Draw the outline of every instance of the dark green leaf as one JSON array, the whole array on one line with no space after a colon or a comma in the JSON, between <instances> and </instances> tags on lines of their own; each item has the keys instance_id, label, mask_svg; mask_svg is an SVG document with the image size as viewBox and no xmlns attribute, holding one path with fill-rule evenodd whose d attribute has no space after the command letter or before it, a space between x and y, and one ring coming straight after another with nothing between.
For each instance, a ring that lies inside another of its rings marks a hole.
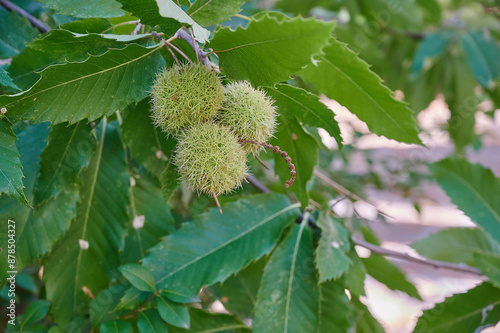
<instances>
[{"instance_id":1,"label":"dark green leaf","mask_svg":"<svg viewBox=\"0 0 500 333\"><path fill-rule=\"evenodd\" d=\"M121 127L123 132L124 140L129 148L131 156L137 159L137 161L145 166L147 170L151 172L159 178L166 167L176 145L176 141L171 137L167 138L165 134L155 127L150 117L150 110L149 97L137 103L128 107L124 113L123 120Z\"/></svg>"},{"instance_id":2,"label":"dark green leaf","mask_svg":"<svg viewBox=\"0 0 500 333\"><path fill-rule=\"evenodd\" d=\"M199 298L196 295L196 294L191 291L187 289L185 290L181 290L183 289L177 287L175 291L169 290L164 290L162 291L162 295L166 297L172 301L178 303L193 303L200 302Z\"/></svg>"},{"instance_id":3,"label":"dark green leaf","mask_svg":"<svg viewBox=\"0 0 500 333\"><path fill-rule=\"evenodd\" d=\"M43 319L47 314L49 310L50 306L50 302L43 300L38 300L29 304L26 308L23 314L21 326L22 331L25 326L29 326Z\"/></svg>"},{"instance_id":4,"label":"dark green leaf","mask_svg":"<svg viewBox=\"0 0 500 333\"><path fill-rule=\"evenodd\" d=\"M162 173L160 178L161 186L163 197L165 201L169 201L169 200L179 185L179 175L178 170L176 166L173 162L169 162Z\"/></svg>"},{"instance_id":5,"label":"dark green leaf","mask_svg":"<svg viewBox=\"0 0 500 333\"><path fill-rule=\"evenodd\" d=\"M367 307L357 299L355 298L353 302L355 306L355 333L385 333L384 329L381 325L372 315Z\"/></svg>"},{"instance_id":6,"label":"dark green leaf","mask_svg":"<svg viewBox=\"0 0 500 333\"><path fill-rule=\"evenodd\" d=\"M477 228L448 228L430 235L425 238L415 241L411 245L418 253L425 257L436 260L474 265L475 263L473 257L474 253L487 254L500 254L500 244L496 242L492 237L481 229Z\"/></svg>"},{"instance_id":7,"label":"dark green leaf","mask_svg":"<svg viewBox=\"0 0 500 333\"><path fill-rule=\"evenodd\" d=\"M119 313L113 311L118 304L126 289L126 285L122 284L118 284L103 290L97 294L90 304L89 310L90 320L93 328L95 328L104 322L114 319Z\"/></svg>"},{"instance_id":8,"label":"dark green leaf","mask_svg":"<svg viewBox=\"0 0 500 333\"><path fill-rule=\"evenodd\" d=\"M48 138L48 144L41 156L40 169L37 183L35 187L35 199L34 204L37 205L58 195L65 190L70 190L76 183L80 183L82 170L86 168L97 144L96 142L95 135L91 133L92 127L84 122L79 122L73 125L60 124L53 127L50 132Z\"/></svg>"},{"instance_id":9,"label":"dark green leaf","mask_svg":"<svg viewBox=\"0 0 500 333\"><path fill-rule=\"evenodd\" d=\"M130 322L122 320L114 320L102 324L100 327L100 333L132 333L134 332L132 324Z\"/></svg>"},{"instance_id":10,"label":"dark green leaf","mask_svg":"<svg viewBox=\"0 0 500 333\"><path fill-rule=\"evenodd\" d=\"M119 3L113 0L89 0L85 1L75 0L42 0L39 2L45 3L47 7L59 11L60 14L83 18L109 18L122 16L126 14L120 7Z\"/></svg>"},{"instance_id":11,"label":"dark green leaf","mask_svg":"<svg viewBox=\"0 0 500 333\"><path fill-rule=\"evenodd\" d=\"M22 204L29 205L28 201L23 190L23 174L21 168L20 155L15 143L17 138L12 128L12 124L4 117L0 115L0 194L4 193L16 199Z\"/></svg>"},{"instance_id":12,"label":"dark green leaf","mask_svg":"<svg viewBox=\"0 0 500 333\"><path fill-rule=\"evenodd\" d=\"M136 288L142 291L152 292L156 292L154 278L150 271L138 264L126 264L119 267L118 269L127 280Z\"/></svg>"},{"instance_id":13,"label":"dark green leaf","mask_svg":"<svg viewBox=\"0 0 500 333\"><path fill-rule=\"evenodd\" d=\"M295 181L289 189L294 192L297 198L301 203L304 208L309 204L309 196L307 188L308 183L312 177L314 169L318 161L318 147L315 139L308 134L297 121L294 116L287 114L287 112L282 112L278 118L279 125L274 138L271 143L279 146L281 150L286 151L291 158L296 170L296 177ZM279 154L275 154L275 169L280 178L283 183L290 178L290 171L289 166ZM282 106L277 104L280 110ZM286 108L286 104L282 107Z\"/></svg>"},{"instance_id":14,"label":"dark green leaf","mask_svg":"<svg viewBox=\"0 0 500 333\"><path fill-rule=\"evenodd\" d=\"M449 72L447 85L444 90L445 99L449 107L451 114L448 124L448 130L458 150L462 151L467 144L471 143L474 137L474 133L475 115L479 102L475 94L476 83L463 55L450 55L447 60L446 64Z\"/></svg>"},{"instance_id":15,"label":"dark green leaf","mask_svg":"<svg viewBox=\"0 0 500 333\"><path fill-rule=\"evenodd\" d=\"M438 162L429 166L433 176L451 199L453 203L476 223L489 233L498 242L500 242L500 180L494 176L491 170L477 164L472 164L464 159L450 158Z\"/></svg>"},{"instance_id":16,"label":"dark green leaf","mask_svg":"<svg viewBox=\"0 0 500 333\"><path fill-rule=\"evenodd\" d=\"M500 290L487 283L484 283L462 294L457 294L444 300L444 302L437 304L434 308L424 311L418 321L414 333L473 333L481 324L486 315L491 311L497 311L500 306Z\"/></svg>"},{"instance_id":17,"label":"dark green leaf","mask_svg":"<svg viewBox=\"0 0 500 333\"><path fill-rule=\"evenodd\" d=\"M22 90L27 90L41 78L39 72L51 64L55 63L48 53L36 51L30 48L24 48L17 56L13 57L10 66L8 67L8 71L15 84Z\"/></svg>"},{"instance_id":18,"label":"dark green leaf","mask_svg":"<svg viewBox=\"0 0 500 333\"><path fill-rule=\"evenodd\" d=\"M319 273L319 282L322 283L328 280L338 278L348 270L352 262L346 253L350 252L349 232L338 220L331 218L327 212L321 214L317 220L317 224L321 229L321 237L316 250L316 263Z\"/></svg>"},{"instance_id":19,"label":"dark green leaf","mask_svg":"<svg viewBox=\"0 0 500 333\"><path fill-rule=\"evenodd\" d=\"M364 283L366 275L366 269L361 259L353 248L351 248L350 257L353 263L350 267L349 271L345 275L345 281L347 289L351 292L352 295L361 296L365 296L365 292Z\"/></svg>"},{"instance_id":20,"label":"dark green leaf","mask_svg":"<svg viewBox=\"0 0 500 333\"><path fill-rule=\"evenodd\" d=\"M474 259L478 267L485 276L489 278L490 282L498 288L500 288L500 253L496 254L478 253L474 253Z\"/></svg>"},{"instance_id":21,"label":"dark green leaf","mask_svg":"<svg viewBox=\"0 0 500 333\"><path fill-rule=\"evenodd\" d=\"M128 289L127 289L117 305L116 306L114 310L116 311L127 310L132 310L139 307L141 303L141 299L143 299L144 298L146 294L152 294L150 293L143 292L133 287L132 287Z\"/></svg>"},{"instance_id":22,"label":"dark green leaf","mask_svg":"<svg viewBox=\"0 0 500 333\"><path fill-rule=\"evenodd\" d=\"M84 287L95 295L107 286L112 273L119 264L119 255L118 250L122 249L126 223L129 219L127 213L129 197L129 175L126 164L123 143L115 126L111 124L106 127L105 122L97 129L99 144L95 154L83 176L84 182L81 191L81 199L77 207L77 216L64 236L54 247L50 255L44 262L44 280L46 281L47 297L52 303L52 312L55 317L55 321L65 328L73 316L84 308L89 299L83 292Z\"/></svg>"},{"instance_id":23,"label":"dark green leaf","mask_svg":"<svg viewBox=\"0 0 500 333\"><path fill-rule=\"evenodd\" d=\"M226 314L216 313L212 313L199 309L193 308L189 308L189 313L191 321L191 327L189 330L185 329L181 329L174 327L170 327L169 332L174 333L197 333L208 332L235 333L248 333L252 331L237 318Z\"/></svg>"},{"instance_id":24,"label":"dark green leaf","mask_svg":"<svg viewBox=\"0 0 500 333\"><path fill-rule=\"evenodd\" d=\"M80 20L64 24L59 27L62 29L67 30L76 33L84 34L93 33L104 33L109 31L113 28L109 20L102 18L88 18L86 19Z\"/></svg>"},{"instance_id":25,"label":"dark green leaf","mask_svg":"<svg viewBox=\"0 0 500 333\"><path fill-rule=\"evenodd\" d=\"M161 318L166 322L172 325L179 327L188 329L190 326L190 320L188 310L185 305L175 303L163 296L160 295L156 298L157 302L158 312Z\"/></svg>"},{"instance_id":26,"label":"dark green leaf","mask_svg":"<svg viewBox=\"0 0 500 333\"><path fill-rule=\"evenodd\" d=\"M20 90L20 89L12 80L8 73L2 68L0 68L0 85L5 87L9 87L14 89L16 90Z\"/></svg>"},{"instance_id":27,"label":"dark green leaf","mask_svg":"<svg viewBox=\"0 0 500 333\"><path fill-rule=\"evenodd\" d=\"M70 63L58 66L52 66L41 72L42 78L27 92L13 96L0 96L0 107L6 107L8 114L16 119L30 119L36 122L40 122L48 120L55 124L68 121L72 124L83 119L93 120L104 115L108 115L146 97L155 74L160 69L164 62L159 52L159 46L152 48L146 48L132 43L123 50L112 50L99 57L92 57L82 63Z\"/></svg>"},{"instance_id":28,"label":"dark green leaf","mask_svg":"<svg viewBox=\"0 0 500 333\"><path fill-rule=\"evenodd\" d=\"M258 294L253 323L254 333L267 332L316 332L318 324L319 291L314 263L314 251L312 241L312 235L310 229L306 227L306 222L300 225L294 224L289 232L273 253L265 268Z\"/></svg>"},{"instance_id":29,"label":"dark green leaf","mask_svg":"<svg viewBox=\"0 0 500 333\"><path fill-rule=\"evenodd\" d=\"M424 65L428 59L442 55L446 50L448 46L450 40L453 34L448 32L437 32L426 35L424 39L420 43L413 59L411 70L411 74L414 78L424 70Z\"/></svg>"},{"instance_id":30,"label":"dark green leaf","mask_svg":"<svg viewBox=\"0 0 500 333\"><path fill-rule=\"evenodd\" d=\"M340 136L340 130L337 122L334 118L334 113L324 104L319 101L319 97L302 89L283 84L279 84L274 88L266 87L266 89L280 107L279 108L279 112L288 112L294 115L298 121L305 125L323 128L336 140L340 147L342 144L342 140Z\"/></svg>"},{"instance_id":31,"label":"dark green leaf","mask_svg":"<svg viewBox=\"0 0 500 333\"><path fill-rule=\"evenodd\" d=\"M462 35L461 40L462 45L468 56L469 65L477 81L486 88L491 88L494 84L493 80L500 75L500 62L497 60L500 59L500 48L496 40L491 37L487 32L481 31L475 31L473 32L468 32Z\"/></svg>"},{"instance_id":32,"label":"dark green leaf","mask_svg":"<svg viewBox=\"0 0 500 333\"><path fill-rule=\"evenodd\" d=\"M437 0L416 0L416 3L422 8L424 13L424 17L428 21L434 23L440 23L442 14L442 9L440 3L439 4Z\"/></svg>"},{"instance_id":33,"label":"dark green leaf","mask_svg":"<svg viewBox=\"0 0 500 333\"><path fill-rule=\"evenodd\" d=\"M157 311L153 310L147 310L143 311L140 311L138 315L137 325L138 327L139 333L164 333L168 332L167 326L162 320Z\"/></svg>"},{"instance_id":34,"label":"dark green leaf","mask_svg":"<svg viewBox=\"0 0 500 333\"><path fill-rule=\"evenodd\" d=\"M33 27L25 17L18 15L15 11L9 12L4 7L0 6L0 59L10 58L18 54L21 50L25 48L25 44L38 35L38 31Z\"/></svg>"},{"instance_id":35,"label":"dark green leaf","mask_svg":"<svg viewBox=\"0 0 500 333\"><path fill-rule=\"evenodd\" d=\"M380 0L361 0L360 5L365 15L370 19L373 26L381 26L383 27L388 26L398 30L409 31L417 31L421 29L423 16L422 13L416 5L416 2L411 0L402 1Z\"/></svg>"},{"instance_id":36,"label":"dark green leaf","mask_svg":"<svg viewBox=\"0 0 500 333\"><path fill-rule=\"evenodd\" d=\"M220 27L214 32L214 36L209 45L219 57L222 71L231 80L247 80L256 86L271 86L278 82L287 80L291 74L299 70L310 61L311 56L320 52L322 48L326 45L333 27L333 23L326 23L313 19L294 18L290 19L283 15L267 15L252 19L245 29L238 27L234 32L228 28Z\"/></svg>"},{"instance_id":37,"label":"dark green leaf","mask_svg":"<svg viewBox=\"0 0 500 333\"><path fill-rule=\"evenodd\" d=\"M270 194L263 194L229 203L223 207L223 216L215 208L207 213L197 216L192 223L184 223L180 229L166 237L150 251L150 255L143 260L145 266L153 271L158 289L164 288L175 291L177 286L183 289L188 288L195 291L203 285L210 285L224 280L251 262L270 252L274 246L282 228L298 215L297 205L291 205L288 199L282 195Z\"/></svg>"},{"instance_id":38,"label":"dark green leaf","mask_svg":"<svg viewBox=\"0 0 500 333\"><path fill-rule=\"evenodd\" d=\"M246 1L244 0L196 0L186 12L188 14L199 24L203 26L209 26L226 21L236 14L240 12L240 6Z\"/></svg>"},{"instance_id":39,"label":"dark green leaf","mask_svg":"<svg viewBox=\"0 0 500 333\"><path fill-rule=\"evenodd\" d=\"M153 37L149 34L143 35L121 35L105 34L101 35L95 34L79 34L64 30L51 30L40 39L36 39L27 46L33 49L42 52L50 53L52 60L60 62L77 62L82 61L92 56L97 56L101 55L110 49L122 49L131 43L138 43L148 41L152 41Z\"/></svg>"},{"instance_id":40,"label":"dark green leaf","mask_svg":"<svg viewBox=\"0 0 500 333\"><path fill-rule=\"evenodd\" d=\"M258 290L267 259L265 257L251 264L234 276L230 277L222 283L212 286L211 289L219 300L223 303L225 308L231 313L235 314L242 318L250 318L252 317Z\"/></svg>"},{"instance_id":41,"label":"dark green leaf","mask_svg":"<svg viewBox=\"0 0 500 333\"><path fill-rule=\"evenodd\" d=\"M340 333L347 333L351 326L350 320L352 313L352 309L345 291L345 287L342 281L335 281L331 280L319 285L320 291L319 325L317 333L329 333L333 332Z\"/></svg>"},{"instance_id":42,"label":"dark green leaf","mask_svg":"<svg viewBox=\"0 0 500 333\"><path fill-rule=\"evenodd\" d=\"M369 65L361 59L343 43L331 38L329 46L324 49L325 54L317 56L318 61L309 65L298 74L306 80L314 84L321 92L334 99L346 107L360 119L365 122L373 133L402 142L413 143L421 143L419 138L415 119L411 111L406 104L393 98L391 90L383 85L380 77L369 69Z\"/></svg>"},{"instance_id":43,"label":"dark green leaf","mask_svg":"<svg viewBox=\"0 0 500 333\"><path fill-rule=\"evenodd\" d=\"M132 181L130 192L131 223L129 223L128 230L123 253L121 254L123 262L137 263L140 260L145 257L148 250L159 242L161 237L174 230L174 221L170 209L164 200L157 181L145 173L139 173Z\"/></svg>"}]
</instances>

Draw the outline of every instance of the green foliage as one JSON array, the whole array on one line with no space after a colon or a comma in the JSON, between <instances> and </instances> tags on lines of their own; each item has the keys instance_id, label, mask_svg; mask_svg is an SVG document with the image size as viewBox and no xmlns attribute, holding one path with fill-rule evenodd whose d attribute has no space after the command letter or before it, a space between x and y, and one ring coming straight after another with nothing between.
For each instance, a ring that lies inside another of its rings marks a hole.
<instances>
[{"instance_id":1,"label":"green foliage","mask_svg":"<svg viewBox=\"0 0 500 333\"><path fill-rule=\"evenodd\" d=\"M17 138L12 129L12 125L6 118L2 117L0 120L0 141L2 144L0 149L0 153L3 158L0 167L0 193L5 193L10 196L14 197L22 203L28 205L28 202L24 193L23 190L22 180L23 176L21 168L21 164L18 150L15 144Z\"/></svg>"},{"instance_id":2,"label":"green foliage","mask_svg":"<svg viewBox=\"0 0 500 333\"><path fill-rule=\"evenodd\" d=\"M234 80L248 80L254 87L271 85L287 79L292 74L308 63L312 55L318 54L328 41L333 25L332 23L324 23L313 19L291 18L271 13L255 17L251 20L246 29L239 27L234 31L228 28L219 27L214 33L214 37L208 45L219 56L220 66L227 78ZM288 57L285 62L281 60L288 54L293 54L293 57Z\"/></svg>"},{"instance_id":3,"label":"green foliage","mask_svg":"<svg viewBox=\"0 0 500 333\"><path fill-rule=\"evenodd\" d=\"M257 297L257 302L255 306L255 317L253 323L254 332L267 332L271 331L286 332L316 332L318 323L319 290L313 260L313 253L312 236L310 230L306 228L307 218L299 225L293 225L287 235L274 251L266 265Z\"/></svg>"},{"instance_id":4,"label":"green foliage","mask_svg":"<svg viewBox=\"0 0 500 333\"><path fill-rule=\"evenodd\" d=\"M319 91L336 100L347 108L365 122L373 133L395 140L410 143L421 143L417 135L416 122L407 106L402 102L395 100L390 90L381 84L381 80L376 74L369 70L369 66L344 44L332 38L329 46L324 49L324 55L315 56L318 60L307 66L304 70L300 71L299 75L316 86ZM334 76L335 81L331 82Z\"/></svg>"},{"instance_id":5,"label":"green foliage","mask_svg":"<svg viewBox=\"0 0 500 333\"><path fill-rule=\"evenodd\" d=\"M476 223L492 236L498 242L500 242L500 197L492 194L496 193L500 193L500 180L493 175L492 171L477 164L471 164L464 159L450 158L436 163L430 166L432 174L454 203Z\"/></svg>"},{"instance_id":6,"label":"green foliage","mask_svg":"<svg viewBox=\"0 0 500 333\"><path fill-rule=\"evenodd\" d=\"M421 332L431 333L435 332L446 333L450 332L457 333L473 333L477 327L488 324L486 315L491 312L498 312L500 305L500 290L488 283L484 283L462 294L458 294L448 298L443 302L438 304L433 308L425 311L418 321L414 333Z\"/></svg>"},{"instance_id":7,"label":"green foliage","mask_svg":"<svg viewBox=\"0 0 500 333\"><path fill-rule=\"evenodd\" d=\"M357 203L367 187L400 193L419 207L422 181L435 180L478 228L447 228L410 244L422 257L445 261L458 271L481 274L482 284L424 311L414 332L475 332L500 320L500 181L489 169L455 157L432 163L428 175L413 154L403 168L397 168L383 155L360 148L369 133L341 133L334 112L322 102L331 97L367 124L370 132L400 142L420 144L419 135L427 140L428 129L417 130L416 116L440 94L450 109L450 118L442 128L450 134L456 154L468 157L470 147L481 150L489 133L474 133L478 107L494 105L486 115L493 116L500 103L498 12L493 1L360 1L294 0L264 2L235 0L107 0L101 1L23 0L16 3L51 29L35 28L23 15L0 8L0 280L5 284L11 271L16 271L16 328L7 323L6 332L278 332L385 332L369 311L371 291L363 286L367 274L388 287L419 299L419 290L405 276L406 271L384 257L369 220L336 216L333 202ZM289 155L261 153L263 167L242 146L238 139L266 141ZM368 257L358 257L361 236L375 248ZM2 305L10 300L8 285L0 293ZM214 206L213 193L222 204L222 215ZM191 74L189 82L180 80L181 72ZM176 119L177 101L189 106L181 109ZM295 182L285 189L293 169ZM332 178L315 177L315 169ZM359 160L368 171L357 172ZM161 123L169 136L154 125ZM162 79L161 73L169 73L169 80ZM194 65L177 64L185 59Z\"/></svg>"},{"instance_id":8,"label":"green foliage","mask_svg":"<svg viewBox=\"0 0 500 333\"><path fill-rule=\"evenodd\" d=\"M164 62L159 53L159 47L147 48L135 44L131 44L123 50L111 50L100 57L92 57L81 63L70 63L59 66L52 66L41 72L42 78L27 92L12 96L0 96L0 106L6 108L10 116L17 120L27 119L37 122L50 121L54 124L65 122L72 124L83 119L94 120L105 115L109 115L120 109L145 98L155 74ZM120 77L120 80L114 80L113 77ZM130 88L134 82L134 89ZM56 98L58 103L53 103Z\"/></svg>"}]
</instances>

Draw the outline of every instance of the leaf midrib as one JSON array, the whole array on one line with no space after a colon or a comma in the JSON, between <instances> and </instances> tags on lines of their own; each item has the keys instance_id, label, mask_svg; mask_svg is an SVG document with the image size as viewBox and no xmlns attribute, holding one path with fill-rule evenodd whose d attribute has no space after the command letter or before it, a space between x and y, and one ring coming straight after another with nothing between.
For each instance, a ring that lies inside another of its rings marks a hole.
<instances>
[{"instance_id":1,"label":"leaf midrib","mask_svg":"<svg viewBox=\"0 0 500 333\"><path fill-rule=\"evenodd\" d=\"M166 275L157 281L157 285L169 277L204 258L236 241L245 236L249 233L260 227L271 220L280 215L294 208L300 207L300 202L289 206L279 211L263 220L257 224L248 229L244 232L230 239L222 244L207 252L202 255L197 257Z\"/></svg>"},{"instance_id":2,"label":"leaf midrib","mask_svg":"<svg viewBox=\"0 0 500 333\"><path fill-rule=\"evenodd\" d=\"M300 244L301 237L305 226L307 223L307 216L305 216L300 226L298 234L295 243L294 250L292 258L292 264L289 276L289 281L287 289L286 303L285 306L284 329L284 333L288 333L288 326L290 306L291 295L294 276L295 266L296 261Z\"/></svg>"},{"instance_id":3,"label":"leaf midrib","mask_svg":"<svg viewBox=\"0 0 500 333\"><path fill-rule=\"evenodd\" d=\"M86 240L83 238L86 233L87 225L89 220L90 210L91 207L96 184L97 184L97 178L100 167L105 136L106 128L106 118L104 117L101 123L102 129L101 135L101 139L99 145L96 165L92 181L90 193L88 198L86 210L85 210L83 226L81 235L80 239ZM76 265L75 276L75 281L73 293L73 309L76 309L77 305L76 303L77 299L79 272L81 257L83 250L78 243L78 253Z\"/></svg>"}]
</instances>

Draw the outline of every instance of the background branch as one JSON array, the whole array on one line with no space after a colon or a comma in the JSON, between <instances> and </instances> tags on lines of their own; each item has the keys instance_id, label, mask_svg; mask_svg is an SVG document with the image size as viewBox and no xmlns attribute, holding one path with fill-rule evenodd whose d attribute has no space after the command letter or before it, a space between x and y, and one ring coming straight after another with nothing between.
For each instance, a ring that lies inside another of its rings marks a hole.
<instances>
[{"instance_id":1,"label":"background branch","mask_svg":"<svg viewBox=\"0 0 500 333\"><path fill-rule=\"evenodd\" d=\"M0 0L0 5L1 5L5 8L10 11L13 11L17 13L22 16L26 17L31 24L35 27L42 33L44 33L50 30L50 28L42 22L18 6L7 0Z\"/></svg>"}]
</instances>

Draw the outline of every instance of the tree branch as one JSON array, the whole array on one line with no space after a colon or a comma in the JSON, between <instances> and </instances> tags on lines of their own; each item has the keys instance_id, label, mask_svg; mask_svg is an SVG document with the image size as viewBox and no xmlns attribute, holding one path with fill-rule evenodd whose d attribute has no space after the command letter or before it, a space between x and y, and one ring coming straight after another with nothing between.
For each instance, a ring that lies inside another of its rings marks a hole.
<instances>
[{"instance_id":1,"label":"tree branch","mask_svg":"<svg viewBox=\"0 0 500 333\"><path fill-rule=\"evenodd\" d=\"M204 65L209 66L210 66L210 62L206 53L196 46L196 42L189 33L188 33L183 29L185 28L180 28L174 35L176 38L185 40L193 49L197 54L198 57Z\"/></svg>"},{"instance_id":2,"label":"tree branch","mask_svg":"<svg viewBox=\"0 0 500 333\"><path fill-rule=\"evenodd\" d=\"M367 249L376 254L399 259L410 262L413 262L433 267L437 269L447 269L463 273L476 275L479 276L483 276L479 269L462 264L457 264L425 258L420 258L412 256L408 254L386 249L353 236L352 241L357 245ZM248 175L247 178L248 182L258 190L263 193L267 193L271 192L268 188L252 175ZM329 180L325 175L316 170L313 173L319 178L322 176ZM344 189L346 192L342 194L350 193L348 190ZM340 190L344 188L337 184ZM336 183L330 180L331 182Z\"/></svg>"},{"instance_id":3,"label":"tree branch","mask_svg":"<svg viewBox=\"0 0 500 333\"><path fill-rule=\"evenodd\" d=\"M0 0L0 5L1 5L5 8L10 11L13 11L17 13L22 16L26 17L31 24L35 27L42 33L44 33L50 30L50 28L42 22L18 6L7 0Z\"/></svg>"},{"instance_id":4,"label":"tree branch","mask_svg":"<svg viewBox=\"0 0 500 333\"><path fill-rule=\"evenodd\" d=\"M376 254L391 257L421 264L433 267L437 269L447 269L469 274L475 274L473 275L483 276L480 270L476 268L468 266L464 264L457 264L446 262L439 261L431 259L414 257L408 254L386 249L360 239L356 237L351 238L355 244L371 251Z\"/></svg>"}]
</instances>

